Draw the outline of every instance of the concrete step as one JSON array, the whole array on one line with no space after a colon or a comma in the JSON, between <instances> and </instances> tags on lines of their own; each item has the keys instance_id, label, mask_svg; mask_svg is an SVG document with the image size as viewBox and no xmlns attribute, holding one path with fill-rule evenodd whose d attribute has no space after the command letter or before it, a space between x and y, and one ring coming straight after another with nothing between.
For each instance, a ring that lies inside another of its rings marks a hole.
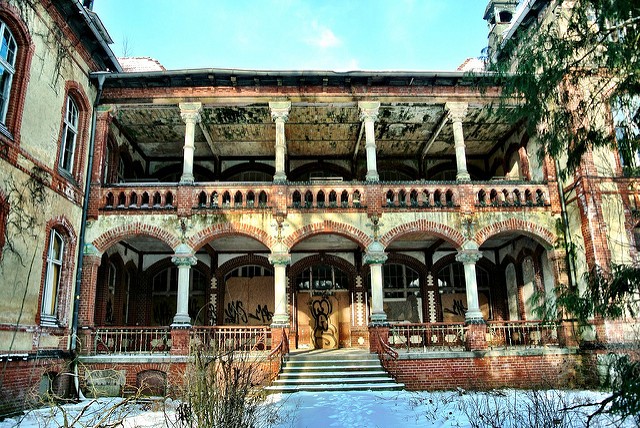
<instances>
[{"instance_id":1,"label":"concrete step","mask_svg":"<svg viewBox=\"0 0 640 428\"><path fill-rule=\"evenodd\" d=\"M266 390L270 392L279 392L284 393L300 391L344 391L355 390L359 391L368 390L400 390L404 388L403 384L396 383L382 367L377 357L365 351L357 350L343 350L325 351L317 351L292 353L288 357L278 378Z\"/></svg>"}]
</instances>

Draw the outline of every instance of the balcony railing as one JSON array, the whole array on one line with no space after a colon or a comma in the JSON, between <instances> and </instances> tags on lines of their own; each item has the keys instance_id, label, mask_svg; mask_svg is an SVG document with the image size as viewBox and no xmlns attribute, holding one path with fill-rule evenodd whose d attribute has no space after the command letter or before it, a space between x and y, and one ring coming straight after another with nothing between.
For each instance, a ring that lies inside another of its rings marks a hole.
<instances>
[{"instance_id":1,"label":"balcony railing","mask_svg":"<svg viewBox=\"0 0 640 428\"><path fill-rule=\"evenodd\" d=\"M525 182L516 183L510 182L492 181L490 182L474 184L475 206L478 207L541 207L550 205L550 198L547 183Z\"/></svg>"},{"instance_id":2,"label":"balcony railing","mask_svg":"<svg viewBox=\"0 0 640 428\"><path fill-rule=\"evenodd\" d=\"M464 323L431 323L427 324L399 324L390 326L388 344L396 350L411 352L444 351L460 351L464 350L465 340L465 328Z\"/></svg>"},{"instance_id":3,"label":"balcony railing","mask_svg":"<svg viewBox=\"0 0 640 428\"><path fill-rule=\"evenodd\" d=\"M126 354L149 353L168 353L172 346L170 329L167 327L111 327L109 328L97 328L91 335L91 339L93 346L93 353L98 354Z\"/></svg>"},{"instance_id":4,"label":"balcony railing","mask_svg":"<svg viewBox=\"0 0 640 428\"><path fill-rule=\"evenodd\" d=\"M505 349L526 347L531 348L555 346L559 346L558 337L558 324L535 321L519 321L499 322L489 321L487 324L487 344L489 348L501 348Z\"/></svg>"},{"instance_id":5,"label":"balcony railing","mask_svg":"<svg viewBox=\"0 0 640 428\"><path fill-rule=\"evenodd\" d=\"M467 183L414 181L370 183L358 182L327 181L323 182L291 182L284 184L275 184L271 182L231 182L197 183L192 186L180 186L176 183L129 183L109 185L98 189L97 196L100 200L97 205L102 211L187 210L255 210L276 208L280 210L329 210L360 209L370 207L380 207L384 210L433 210L484 209L489 207L510 209L545 208L552 204L548 183L536 182L492 181Z\"/></svg>"},{"instance_id":6,"label":"balcony railing","mask_svg":"<svg viewBox=\"0 0 640 428\"><path fill-rule=\"evenodd\" d=\"M252 327L238 326L206 326L202 327L193 327L190 346L208 352L212 352L218 354L224 354L235 351L267 351L271 349L271 332L269 327L263 326Z\"/></svg>"}]
</instances>

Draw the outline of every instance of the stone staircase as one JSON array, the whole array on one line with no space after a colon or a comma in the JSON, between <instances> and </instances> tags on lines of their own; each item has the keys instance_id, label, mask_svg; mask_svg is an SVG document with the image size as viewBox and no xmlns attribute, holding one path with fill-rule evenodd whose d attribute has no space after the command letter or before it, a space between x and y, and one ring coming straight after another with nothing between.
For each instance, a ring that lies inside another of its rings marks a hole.
<instances>
[{"instance_id":1,"label":"stone staircase","mask_svg":"<svg viewBox=\"0 0 640 428\"><path fill-rule=\"evenodd\" d=\"M373 390L378 391L403 389L404 385L395 382L382 367L376 355L363 350L349 349L332 350L293 351L288 357L279 376L271 386L265 387L269 392L286 393L302 391L358 391Z\"/></svg>"}]
</instances>

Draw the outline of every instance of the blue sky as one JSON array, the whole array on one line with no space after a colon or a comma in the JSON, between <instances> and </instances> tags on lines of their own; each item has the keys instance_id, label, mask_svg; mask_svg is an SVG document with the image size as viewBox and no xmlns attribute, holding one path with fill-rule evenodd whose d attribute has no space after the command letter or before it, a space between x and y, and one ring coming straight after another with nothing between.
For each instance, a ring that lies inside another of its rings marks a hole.
<instances>
[{"instance_id":1,"label":"blue sky","mask_svg":"<svg viewBox=\"0 0 640 428\"><path fill-rule=\"evenodd\" d=\"M116 56L150 56L156 58L168 69L201 68L226 68L272 70L453 70L468 57L478 57L487 42L487 24L482 18L488 0L200 0L94 0L94 11L99 14L114 41L112 48Z\"/></svg>"}]
</instances>

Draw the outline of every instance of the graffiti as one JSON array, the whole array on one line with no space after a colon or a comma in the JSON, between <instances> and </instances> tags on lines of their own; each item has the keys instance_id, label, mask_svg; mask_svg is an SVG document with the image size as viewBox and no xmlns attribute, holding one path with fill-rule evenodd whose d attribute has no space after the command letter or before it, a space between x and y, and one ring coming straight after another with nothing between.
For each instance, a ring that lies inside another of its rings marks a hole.
<instances>
[{"instance_id":1,"label":"graffiti","mask_svg":"<svg viewBox=\"0 0 640 428\"><path fill-rule=\"evenodd\" d=\"M244 310L242 301L237 300L228 303L225 312L225 323L234 324L247 324L248 318L245 310Z\"/></svg>"},{"instance_id":2,"label":"graffiti","mask_svg":"<svg viewBox=\"0 0 640 428\"><path fill-rule=\"evenodd\" d=\"M262 323L267 323L271 321L273 317L273 313L269 311L267 305L262 305L258 304L254 313L247 314L249 318L254 319Z\"/></svg>"},{"instance_id":3,"label":"graffiti","mask_svg":"<svg viewBox=\"0 0 640 428\"><path fill-rule=\"evenodd\" d=\"M316 300L311 303L311 315L315 322L314 333L317 331L324 332L328 331L329 327L329 317L332 312L332 305L329 300L325 296L320 300Z\"/></svg>"},{"instance_id":4,"label":"graffiti","mask_svg":"<svg viewBox=\"0 0 640 428\"><path fill-rule=\"evenodd\" d=\"M309 304L310 314L314 323L313 330L313 345L315 349L331 349L337 347L337 330L336 326L332 325L330 317L333 312L333 307L329 299L325 296L318 300L310 301Z\"/></svg>"},{"instance_id":5,"label":"graffiti","mask_svg":"<svg viewBox=\"0 0 640 428\"><path fill-rule=\"evenodd\" d=\"M464 305L462 299L453 299L453 304L451 309L447 308L443 308L443 312L448 313L455 315L464 316L467 310L467 309Z\"/></svg>"}]
</instances>

